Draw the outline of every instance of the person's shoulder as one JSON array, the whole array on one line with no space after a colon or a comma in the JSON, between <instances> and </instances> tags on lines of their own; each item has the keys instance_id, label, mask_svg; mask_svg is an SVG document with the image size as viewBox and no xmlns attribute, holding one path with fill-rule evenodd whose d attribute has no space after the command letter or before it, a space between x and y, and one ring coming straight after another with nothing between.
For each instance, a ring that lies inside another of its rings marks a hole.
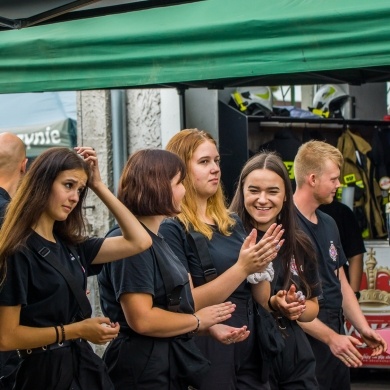
<instances>
[{"instance_id":1,"label":"person's shoulder","mask_svg":"<svg viewBox=\"0 0 390 390\"><path fill-rule=\"evenodd\" d=\"M122 234L120 227L118 225L114 225L106 234L105 237L114 237L121 236Z\"/></svg>"},{"instance_id":2,"label":"person's shoulder","mask_svg":"<svg viewBox=\"0 0 390 390\"><path fill-rule=\"evenodd\" d=\"M176 218L167 218L165 219L164 219L159 228L159 234L166 238L168 236L169 236L173 234L183 234L185 233L185 229L181 222Z\"/></svg>"},{"instance_id":3,"label":"person's shoulder","mask_svg":"<svg viewBox=\"0 0 390 390\"><path fill-rule=\"evenodd\" d=\"M329 211L335 213L343 212L349 214L354 212L348 206L341 202L337 200L335 200L328 204L324 204L319 207L319 209L326 212L327 211Z\"/></svg>"},{"instance_id":4,"label":"person's shoulder","mask_svg":"<svg viewBox=\"0 0 390 390\"><path fill-rule=\"evenodd\" d=\"M10 202L11 198L6 190L1 187L0 188L0 206L6 206Z\"/></svg>"},{"instance_id":5,"label":"person's shoulder","mask_svg":"<svg viewBox=\"0 0 390 390\"><path fill-rule=\"evenodd\" d=\"M239 216L236 212L229 212L229 216L234 219L236 223L242 223L242 222Z\"/></svg>"},{"instance_id":6,"label":"person's shoulder","mask_svg":"<svg viewBox=\"0 0 390 390\"><path fill-rule=\"evenodd\" d=\"M243 230L245 233L245 228L243 223L240 217L237 213L233 212L230 212L229 215L234 221L234 226L233 224L232 229L238 229L236 228Z\"/></svg>"},{"instance_id":7,"label":"person's shoulder","mask_svg":"<svg viewBox=\"0 0 390 390\"><path fill-rule=\"evenodd\" d=\"M161 224L160 226L170 226L181 227L182 225L180 221L176 218L165 218Z\"/></svg>"},{"instance_id":8,"label":"person's shoulder","mask_svg":"<svg viewBox=\"0 0 390 390\"><path fill-rule=\"evenodd\" d=\"M338 226L345 226L351 223L355 220L356 222L356 217L353 211L346 205L338 201L333 201L332 203L325 205L320 205L319 210L333 218Z\"/></svg>"},{"instance_id":9,"label":"person's shoulder","mask_svg":"<svg viewBox=\"0 0 390 390\"><path fill-rule=\"evenodd\" d=\"M328 224L335 224L336 226L336 222L333 217L328 214L324 212L319 209L316 210L317 218Z\"/></svg>"},{"instance_id":10,"label":"person's shoulder","mask_svg":"<svg viewBox=\"0 0 390 390\"><path fill-rule=\"evenodd\" d=\"M350 207L343 203L338 201L334 201L334 206L336 210L339 213L343 213L341 214L350 216L349 215L354 216L354 212L352 211Z\"/></svg>"},{"instance_id":11,"label":"person's shoulder","mask_svg":"<svg viewBox=\"0 0 390 390\"><path fill-rule=\"evenodd\" d=\"M328 214L333 214L331 213L337 212L337 205L334 204L337 202L333 201L331 203L325 204L321 204L318 208L318 210L320 210Z\"/></svg>"}]
</instances>

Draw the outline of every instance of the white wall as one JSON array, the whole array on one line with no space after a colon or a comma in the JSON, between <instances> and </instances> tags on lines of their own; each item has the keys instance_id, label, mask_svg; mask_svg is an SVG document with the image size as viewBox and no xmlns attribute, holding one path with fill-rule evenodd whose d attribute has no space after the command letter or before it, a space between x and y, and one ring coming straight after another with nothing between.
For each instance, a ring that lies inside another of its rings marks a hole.
<instances>
[{"instance_id":1,"label":"white wall","mask_svg":"<svg viewBox=\"0 0 390 390\"><path fill-rule=\"evenodd\" d=\"M176 89L163 89L160 91L161 101L161 145L164 149L166 145L171 137L178 132L183 129L182 109L181 102L181 98Z\"/></svg>"}]
</instances>

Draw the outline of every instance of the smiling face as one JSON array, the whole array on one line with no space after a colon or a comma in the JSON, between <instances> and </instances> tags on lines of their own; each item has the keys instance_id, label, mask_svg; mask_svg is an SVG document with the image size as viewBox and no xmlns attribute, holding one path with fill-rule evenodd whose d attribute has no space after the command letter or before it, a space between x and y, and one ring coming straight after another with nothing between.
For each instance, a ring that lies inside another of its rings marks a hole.
<instances>
[{"instance_id":1,"label":"smiling face","mask_svg":"<svg viewBox=\"0 0 390 390\"><path fill-rule=\"evenodd\" d=\"M336 164L330 160L327 160L324 165L322 169L322 174L313 176L311 179L314 188L313 195L316 200L319 204L328 204L332 202L337 190L340 186L340 182L339 180L340 174L340 170L337 164Z\"/></svg>"},{"instance_id":2,"label":"smiling face","mask_svg":"<svg viewBox=\"0 0 390 390\"><path fill-rule=\"evenodd\" d=\"M47 207L43 215L46 218L53 221L64 221L77 205L80 195L86 186L87 179L87 175L85 171L81 169L76 169L72 170L66 170L59 173L53 183Z\"/></svg>"},{"instance_id":3,"label":"smiling face","mask_svg":"<svg viewBox=\"0 0 390 390\"><path fill-rule=\"evenodd\" d=\"M243 188L244 204L246 209L252 220L253 225L258 229L265 232L271 224L277 222L277 217L283 207L285 199L285 186L283 180L279 175L272 171L267 169L256 169L248 174L243 183Z\"/></svg>"},{"instance_id":4,"label":"smiling face","mask_svg":"<svg viewBox=\"0 0 390 390\"><path fill-rule=\"evenodd\" d=\"M205 141L198 146L189 162L189 171L193 184L198 196L207 199L215 194L219 186L221 173L220 168L220 156L214 143L209 141Z\"/></svg>"}]
</instances>

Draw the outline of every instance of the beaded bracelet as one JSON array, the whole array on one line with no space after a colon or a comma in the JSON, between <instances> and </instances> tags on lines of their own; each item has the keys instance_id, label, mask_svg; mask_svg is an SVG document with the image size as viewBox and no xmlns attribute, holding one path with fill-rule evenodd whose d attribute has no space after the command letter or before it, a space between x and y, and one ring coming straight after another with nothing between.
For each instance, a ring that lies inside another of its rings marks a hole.
<instances>
[{"instance_id":1,"label":"beaded bracelet","mask_svg":"<svg viewBox=\"0 0 390 390\"><path fill-rule=\"evenodd\" d=\"M63 344L63 343L65 340L65 332L64 325L62 324L60 324L62 338L60 343L58 344Z\"/></svg>"},{"instance_id":2,"label":"beaded bracelet","mask_svg":"<svg viewBox=\"0 0 390 390\"><path fill-rule=\"evenodd\" d=\"M55 343L58 343L59 341L59 332L57 326L54 326L54 328L56 332L56 339Z\"/></svg>"},{"instance_id":3,"label":"beaded bracelet","mask_svg":"<svg viewBox=\"0 0 390 390\"><path fill-rule=\"evenodd\" d=\"M192 331L191 330L190 334L195 334L199 331L200 323L200 319L195 315L197 314L192 313L192 314L197 320L197 324L196 328Z\"/></svg>"}]
</instances>

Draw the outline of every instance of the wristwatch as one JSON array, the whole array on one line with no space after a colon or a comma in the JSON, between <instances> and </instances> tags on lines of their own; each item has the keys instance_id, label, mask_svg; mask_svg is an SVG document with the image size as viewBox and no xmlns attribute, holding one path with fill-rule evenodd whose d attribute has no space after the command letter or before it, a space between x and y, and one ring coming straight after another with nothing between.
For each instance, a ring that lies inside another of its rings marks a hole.
<instances>
[{"instance_id":1,"label":"wristwatch","mask_svg":"<svg viewBox=\"0 0 390 390\"><path fill-rule=\"evenodd\" d=\"M355 292L355 295L358 300L359 300L359 299L361 295L359 291Z\"/></svg>"}]
</instances>

